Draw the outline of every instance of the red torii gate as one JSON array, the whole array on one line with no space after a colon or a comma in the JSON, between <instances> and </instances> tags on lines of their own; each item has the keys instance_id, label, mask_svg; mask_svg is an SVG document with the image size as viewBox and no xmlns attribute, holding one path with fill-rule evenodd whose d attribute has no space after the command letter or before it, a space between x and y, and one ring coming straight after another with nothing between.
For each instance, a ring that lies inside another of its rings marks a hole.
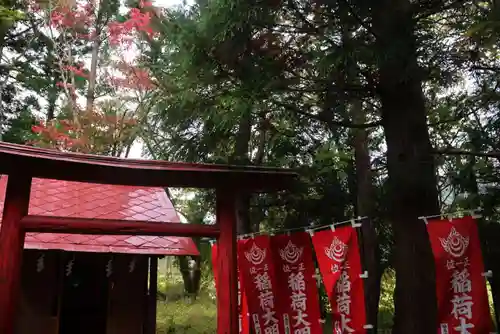
<instances>
[{"instance_id":1,"label":"red torii gate","mask_svg":"<svg viewBox=\"0 0 500 334\"><path fill-rule=\"evenodd\" d=\"M181 163L171 163L163 161L135 160L62 152L0 142L0 174L9 174L0 235L0 334L13 334L13 329L19 288L24 236L26 232L78 233L86 234L186 236L191 237L201 236L217 238L219 243L218 258L217 325L217 334L238 334L238 308L236 259L236 211L235 194L243 192L255 192L274 191L289 188L298 175L290 170L271 168ZM155 224L147 221L101 220L78 218L38 216L28 215L31 181L33 177L106 184L160 187L209 188L216 189L216 225L206 225L171 223L167 224Z\"/></svg>"}]
</instances>

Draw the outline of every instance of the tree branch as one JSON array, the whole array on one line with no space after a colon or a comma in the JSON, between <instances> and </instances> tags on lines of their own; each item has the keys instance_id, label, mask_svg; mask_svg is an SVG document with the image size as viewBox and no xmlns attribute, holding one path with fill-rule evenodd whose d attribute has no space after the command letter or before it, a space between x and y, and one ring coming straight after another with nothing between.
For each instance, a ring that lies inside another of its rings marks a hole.
<instances>
[{"instance_id":1,"label":"tree branch","mask_svg":"<svg viewBox=\"0 0 500 334\"><path fill-rule=\"evenodd\" d=\"M488 152L475 152L452 148L443 148L441 149L435 149L433 153L433 154L438 155L444 155L455 156L459 155L468 156L474 156L481 157L496 158L496 159L500 158L500 152L496 151Z\"/></svg>"},{"instance_id":2,"label":"tree branch","mask_svg":"<svg viewBox=\"0 0 500 334\"><path fill-rule=\"evenodd\" d=\"M358 124L348 121L343 120L341 121L337 121L323 116L319 114L313 114L304 111L300 108L294 105L281 102L277 101L271 101L274 103L286 109L290 109L297 113L310 119L313 119L322 122L326 124L331 128L338 127L342 127L360 129L364 129L381 126L381 121L370 122L368 123Z\"/></svg>"},{"instance_id":3,"label":"tree branch","mask_svg":"<svg viewBox=\"0 0 500 334\"><path fill-rule=\"evenodd\" d=\"M460 7L466 0L455 0L447 4L442 0L434 0L426 3L422 4L422 2L417 1L414 5L415 20L419 20L424 19L428 17L443 11L451 9Z\"/></svg>"},{"instance_id":4,"label":"tree branch","mask_svg":"<svg viewBox=\"0 0 500 334\"><path fill-rule=\"evenodd\" d=\"M495 72L496 73L500 72L500 67L483 66L479 65L474 65L470 68L473 70L479 70Z\"/></svg>"},{"instance_id":5,"label":"tree branch","mask_svg":"<svg viewBox=\"0 0 500 334\"><path fill-rule=\"evenodd\" d=\"M349 12L352 16L358 23L362 27L370 34L375 38L379 38L371 26L362 19L355 11L352 5L346 0L341 0L342 3L346 6L347 6Z\"/></svg>"}]
</instances>

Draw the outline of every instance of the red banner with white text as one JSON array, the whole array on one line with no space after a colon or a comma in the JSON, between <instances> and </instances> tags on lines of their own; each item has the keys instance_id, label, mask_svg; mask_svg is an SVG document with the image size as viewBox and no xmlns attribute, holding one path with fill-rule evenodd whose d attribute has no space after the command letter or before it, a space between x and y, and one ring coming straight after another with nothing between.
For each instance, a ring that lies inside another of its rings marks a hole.
<instances>
[{"instance_id":1,"label":"red banner with white text","mask_svg":"<svg viewBox=\"0 0 500 334\"><path fill-rule=\"evenodd\" d=\"M279 304L279 300L276 294L278 282L276 278L273 262L273 257L271 253L270 237L262 235L247 239L239 240L238 245L238 260L241 273L242 281L246 295L251 325L255 334L274 334L285 333L283 325L281 321L283 307Z\"/></svg>"},{"instance_id":2,"label":"red banner with white text","mask_svg":"<svg viewBox=\"0 0 500 334\"><path fill-rule=\"evenodd\" d=\"M490 314L485 278L482 274L484 269L480 240L475 220L471 217L450 220L446 219L428 220L427 228L435 260L436 278L436 290L438 306L438 334L458 333L479 334L489 333L493 331L493 326Z\"/></svg>"},{"instance_id":3,"label":"red banner with white text","mask_svg":"<svg viewBox=\"0 0 500 334\"><path fill-rule=\"evenodd\" d=\"M357 233L356 229L351 226L343 226L331 231L331 229L315 232L312 236L312 240L325 287L332 309L333 334L346 334L350 333L361 334L367 333L363 326L366 324L366 315L364 295L364 287L363 278L359 276L362 274L362 269L359 251Z\"/></svg>"},{"instance_id":4,"label":"red banner with white text","mask_svg":"<svg viewBox=\"0 0 500 334\"><path fill-rule=\"evenodd\" d=\"M271 237L271 246L275 267L277 279L280 283L275 290L284 307L282 321L285 329L285 333L292 333L323 334L322 327L320 321L321 317L317 282L315 278L315 268L313 260L313 254L309 234L305 232L299 232L288 235L284 234Z\"/></svg>"},{"instance_id":5,"label":"red banner with white text","mask_svg":"<svg viewBox=\"0 0 500 334\"><path fill-rule=\"evenodd\" d=\"M247 303L246 301L245 294L242 287L241 271L238 269L238 297L239 319L239 334L249 334L249 324ZM211 255L212 261L212 265L214 277L216 292L217 290L217 282L218 278L217 265L217 245L213 244L211 249L212 253Z\"/></svg>"}]
</instances>

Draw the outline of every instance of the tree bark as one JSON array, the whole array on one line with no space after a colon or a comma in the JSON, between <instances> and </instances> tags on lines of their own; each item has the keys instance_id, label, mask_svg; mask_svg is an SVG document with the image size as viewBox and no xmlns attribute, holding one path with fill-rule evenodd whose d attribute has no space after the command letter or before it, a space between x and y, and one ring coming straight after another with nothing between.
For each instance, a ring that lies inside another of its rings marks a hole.
<instances>
[{"instance_id":1,"label":"tree bark","mask_svg":"<svg viewBox=\"0 0 500 334\"><path fill-rule=\"evenodd\" d=\"M376 333L377 329L378 308L380 295L381 272L379 264L380 257L377 239L377 233L373 222L375 194L372 179L371 162L368 145L369 137L368 133L366 129L353 129L353 145L355 152L355 165L357 179L356 186L357 203L356 208L356 212L358 216L366 216L369 218L364 221L361 230L361 240L364 269L368 271L368 277L365 281L365 294L367 317L367 322L373 326L372 333ZM366 118L362 109L362 101L355 101L352 106L352 112L355 122L365 122Z\"/></svg>"},{"instance_id":2,"label":"tree bark","mask_svg":"<svg viewBox=\"0 0 500 334\"><path fill-rule=\"evenodd\" d=\"M97 70L99 62L99 54L101 43L101 37L103 20L105 16L106 8L105 9L106 3L104 2L100 2L96 20L94 28L95 30L95 35L93 38L91 50L91 59L89 75L88 80L88 85L86 97L86 112L88 113L92 111L94 107L95 101L95 93L97 81Z\"/></svg>"},{"instance_id":3,"label":"tree bark","mask_svg":"<svg viewBox=\"0 0 500 334\"><path fill-rule=\"evenodd\" d=\"M192 268L189 263L190 257L186 256L179 256L179 266L183 280L184 285L184 289L188 296L190 301L194 301L198 294L200 286L201 273L200 266L200 257L191 257L193 263Z\"/></svg>"},{"instance_id":4,"label":"tree bark","mask_svg":"<svg viewBox=\"0 0 500 334\"><path fill-rule=\"evenodd\" d=\"M55 80L54 79L53 87L50 88L48 94L48 102L47 117L47 121L52 121L55 117L56 104L57 102L58 92Z\"/></svg>"},{"instance_id":5,"label":"tree bark","mask_svg":"<svg viewBox=\"0 0 500 334\"><path fill-rule=\"evenodd\" d=\"M420 71L417 61L417 49L411 3L407 0L382 0L375 3L372 9L373 30L376 37L376 54L379 64L379 83L378 92L382 105L381 112L387 147L388 183L389 187L390 217L394 232L396 281L395 303L396 311L393 333L410 334L435 333L437 326L437 313L433 259L425 223L417 217L439 214L438 194L436 184L435 168L426 120L426 110Z\"/></svg>"},{"instance_id":6,"label":"tree bark","mask_svg":"<svg viewBox=\"0 0 500 334\"><path fill-rule=\"evenodd\" d=\"M251 106L245 106L239 122L235 140L235 147L232 158L233 161L238 164L249 164L249 151L251 136L251 129L253 121L251 115ZM236 204L237 214L237 234L245 234L250 232L256 228L252 226L250 219L250 208L251 194L240 193L242 194L237 194Z\"/></svg>"}]
</instances>

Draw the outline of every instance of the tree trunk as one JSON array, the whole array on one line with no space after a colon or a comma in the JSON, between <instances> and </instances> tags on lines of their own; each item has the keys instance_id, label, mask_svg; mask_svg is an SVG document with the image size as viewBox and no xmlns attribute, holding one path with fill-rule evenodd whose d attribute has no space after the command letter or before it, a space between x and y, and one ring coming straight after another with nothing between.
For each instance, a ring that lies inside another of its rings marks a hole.
<instances>
[{"instance_id":1,"label":"tree trunk","mask_svg":"<svg viewBox=\"0 0 500 334\"><path fill-rule=\"evenodd\" d=\"M58 89L56 85L57 84L54 79L53 87L50 88L48 92L48 102L47 117L47 121L52 121L55 117L55 113L56 105L58 94Z\"/></svg>"},{"instance_id":2,"label":"tree trunk","mask_svg":"<svg viewBox=\"0 0 500 334\"><path fill-rule=\"evenodd\" d=\"M97 70L100 44L99 35L96 35L92 44L91 62L89 75L88 80L88 85L86 97L86 112L89 113L93 110L95 101L95 93L97 78Z\"/></svg>"},{"instance_id":3,"label":"tree trunk","mask_svg":"<svg viewBox=\"0 0 500 334\"><path fill-rule=\"evenodd\" d=\"M365 295L367 315L367 322L373 326L372 334L377 332L377 325L378 309L380 294L381 272L379 264L380 257L377 239L377 233L372 218L374 215L374 207L375 195L372 180L371 162L368 145L369 136L366 129L353 129L353 144L355 152L355 161L357 181L357 201L356 212L358 216L366 216L369 218L364 221L361 230L361 240L364 269L368 271L368 277L365 281ZM352 106L352 111L354 122L358 124L362 124L366 122L366 118L362 108L362 101L355 101Z\"/></svg>"},{"instance_id":4,"label":"tree trunk","mask_svg":"<svg viewBox=\"0 0 500 334\"><path fill-rule=\"evenodd\" d=\"M200 256L192 257L192 265L190 265L190 258L186 256L179 256L179 265L184 284L184 289L190 301L194 301L198 294L200 286L201 277L200 260Z\"/></svg>"},{"instance_id":5,"label":"tree trunk","mask_svg":"<svg viewBox=\"0 0 500 334\"><path fill-rule=\"evenodd\" d=\"M86 97L86 112L88 113L92 111L94 107L95 101L95 93L97 81L97 70L99 62L99 49L101 45L101 37L103 20L105 16L106 8L106 2L102 1L99 5L99 9L97 15L94 28L95 30L95 36L93 37L91 53L91 59L89 75L88 80L88 85Z\"/></svg>"},{"instance_id":6,"label":"tree trunk","mask_svg":"<svg viewBox=\"0 0 500 334\"><path fill-rule=\"evenodd\" d=\"M373 18L373 31L376 36L376 56L379 62L379 83L378 92L382 105L382 120L387 145L388 183L389 187L390 217L393 227L395 242L395 253L396 285L395 302L396 312L393 333L412 334L435 333L437 326L437 313L433 258L425 223L417 217L440 213L437 194L435 168L427 126L425 102L422 87L421 73L417 63L416 40L414 33L415 28L412 16L411 4L409 0L382 0L375 3L372 10Z\"/></svg>"},{"instance_id":7,"label":"tree trunk","mask_svg":"<svg viewBox=\"0 0 500 334\"><path fill-rule=\"evenodd\" d=\"M235 140L235 147L232 158L232 162L239 164L249 164L249 149L251 137L252 118L251 113L251 106L245 106L245 110L243 112L239 122ZM255 228L252 228L250 218L250 207L251 195L245 193L237 194L238 197L236 205L237 209L237 234L244 234L249 233Z\"/></svg>"}]
</instances>

